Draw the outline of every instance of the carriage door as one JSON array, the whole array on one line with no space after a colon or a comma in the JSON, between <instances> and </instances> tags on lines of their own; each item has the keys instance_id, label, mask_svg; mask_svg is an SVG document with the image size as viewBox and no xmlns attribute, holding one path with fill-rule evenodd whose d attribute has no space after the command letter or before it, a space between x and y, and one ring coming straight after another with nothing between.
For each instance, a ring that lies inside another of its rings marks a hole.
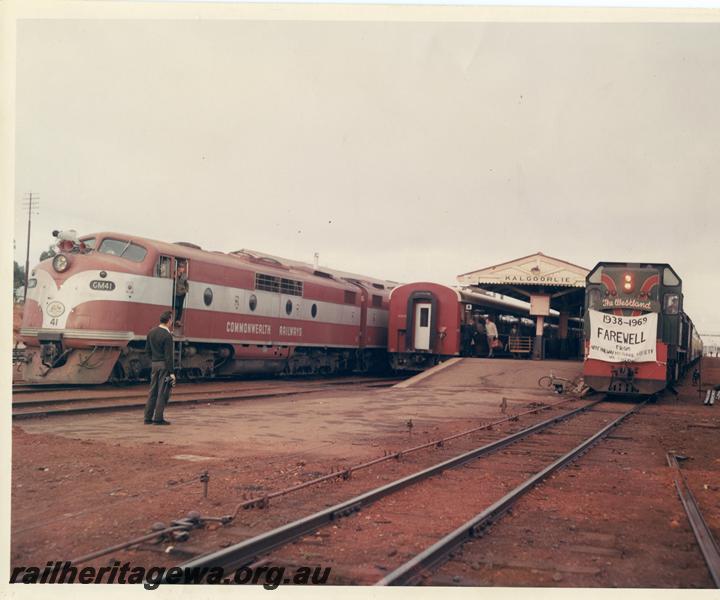
<instances>
[{"instance_id":1,"label":"carriage door","mask_svg":"<svg viewBox=\"0 0 720 600\"><path fill-rule=\"evenodd\" d=\"M414 323L414 350L430 350L430 327L431 303L419 302L415 304Z\"/></svg>"}]
</instances>

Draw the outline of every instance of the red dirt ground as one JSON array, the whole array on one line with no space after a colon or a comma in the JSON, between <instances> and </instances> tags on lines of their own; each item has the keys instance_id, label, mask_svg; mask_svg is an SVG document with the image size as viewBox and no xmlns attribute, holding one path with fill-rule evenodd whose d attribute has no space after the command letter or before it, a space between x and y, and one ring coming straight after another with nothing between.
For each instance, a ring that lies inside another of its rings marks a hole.
<instances>
[{"instance_id":1,"label":"red dirt ground","mask_svg":"<svg viewBox=\"0 0 720 600\"><path fill-rule=\"evenodd\" d=\"M290 399L171 410L171 428L142 427L135 414L93 415L26 422L13 428L12 528L12 565L67 559L146 533L152 522L173 520L192 510L215 516L226 514L242 499L305 481L334 467L352 464L501 417L499 405L504 392L495 388L506 372L529 389L504 390L511 413L536 401L553 402L559 398L528 387L553 366L546 363L470 360L428 379L416 388L351 392L337 390ZM670 485L663 455L669 446L693 458L682 466L715 535L720 535L720 463L715 452L720 424L719 407L702 407L697 391L687 386L676 401L671 396L636 417L640 441L631 445L623 432L586 455L578 467L570 467L521 501L513 515L499 522L482 542L495 544L476 551L467 546L461 555L470 559L446 564L430 582L437 585L664 586L708 586L681 506ZM189 555L234 543L433 463L463 447L462 442L439 451L426 451L355 474L350 481L325 484L274 501L268 510L243 511L231 527L194 532L185 544L166 543L104 557L90 564L103 565L121 557L138 565L178 563ZM683 538L675 550L660 543L666 526ZM334 535L332 528L320 532L317 551L302 558L311 562L323 558L323 536ZM211 475L209 498L203 499L198 474L207 468ZM366 519L387 519L371 508L352 518L362 528ZM617 491L619 474L637 483L622 497ZM352 546L344 549L350 560L337 563L347 577L352 575ZM704 385L720 372L718 360L703 371ZM657 509L641 511L648 497L660 498ZM422 548L432 542L417 528L417 545ZM399 503L396 518L416 513ZM409 416L416 424L411 434L402 426ZM578 555L590 562L574 572ZM393 545L378 539L388 556ZM685 575L673 578L673 569L686 569ZM578 478L577 474L590 468L591 477ZM358 572L356 581L364 581L370 574ZM521 420L515 427L526 426L532 420ZM563 363L577 371L578 363Z\"/></svg>"}]
</instances>

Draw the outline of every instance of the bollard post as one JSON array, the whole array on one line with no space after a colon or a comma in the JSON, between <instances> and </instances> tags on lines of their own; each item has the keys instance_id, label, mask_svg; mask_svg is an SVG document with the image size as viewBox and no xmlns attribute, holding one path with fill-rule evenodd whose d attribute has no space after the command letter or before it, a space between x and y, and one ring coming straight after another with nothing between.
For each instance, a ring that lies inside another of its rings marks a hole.
<instances>
[{"instance_id":1,"label":"bollard post","mask_svg":"<svg viewBox=\"0 0 720 600\"><path fill-rule=\"evenodd\" d=\"M206 498L208 497L209 471L204 471L200 476L200 480L203 484L203 497Z\"/></svg>"}]
</instances>

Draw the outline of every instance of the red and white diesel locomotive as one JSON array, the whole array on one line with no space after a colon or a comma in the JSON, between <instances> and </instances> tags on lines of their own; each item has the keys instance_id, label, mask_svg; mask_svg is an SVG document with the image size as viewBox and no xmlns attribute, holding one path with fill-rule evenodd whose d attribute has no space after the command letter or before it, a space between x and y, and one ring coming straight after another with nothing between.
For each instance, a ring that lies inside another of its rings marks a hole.
<instances>
[{"instance_id":1,"label":"red and white diesel locomotive","mask_svg":"<svg viewBox=\"0 0 720 600\"><path fill-rule=\"evenodd\" d=\"M669 264L655 264L600 262L591 270L586 279L584 332L585 344L584 381L594 390L613 394L652 395L675 383L682 375L702 354L702 341L691 320L683 311L682 281Z\"/></svg>"},{"instance_id":2,"label":"red and white diesel locomotive","mask_svg":"<svg viewBox=\"0 0 720 600\"><path fill-rule=\"evenodd\" d=\"M393 282L327 269L245 250L228 253L206 251L190 243L166 243L108 231L58 243L60 253L36 266L31 272L20 334L26 346L24 380L33 384L84 384L135 380L146 377L150 366L144 353L145 337L163 311L173 309L177 265L185 265L190 290L185 298L181 327L175 327L175 366L184 377L232 376L237 374L308 373L330 373L353 370L366 371L386 363L388 299Z\"/></svg>"}]
</instances>

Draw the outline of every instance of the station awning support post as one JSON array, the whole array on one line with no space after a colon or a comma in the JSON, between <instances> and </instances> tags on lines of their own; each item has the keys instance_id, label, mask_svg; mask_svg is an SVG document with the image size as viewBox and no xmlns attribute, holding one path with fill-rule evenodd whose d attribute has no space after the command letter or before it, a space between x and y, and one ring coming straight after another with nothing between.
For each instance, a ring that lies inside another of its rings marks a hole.
<instances>
[{"instance_id":1,"label":"station awning support post","mask_svg":"<svg viewBox=\"0 0 720 600\"><path fill-rule=\"evenodd\" d=\"M541 360L544 358L543 345L544 347L543 341L544 319L545 317L542 315L536 315L536 329L535 342L533 348L533 360Z\"/></svg>"}]
</instances>

